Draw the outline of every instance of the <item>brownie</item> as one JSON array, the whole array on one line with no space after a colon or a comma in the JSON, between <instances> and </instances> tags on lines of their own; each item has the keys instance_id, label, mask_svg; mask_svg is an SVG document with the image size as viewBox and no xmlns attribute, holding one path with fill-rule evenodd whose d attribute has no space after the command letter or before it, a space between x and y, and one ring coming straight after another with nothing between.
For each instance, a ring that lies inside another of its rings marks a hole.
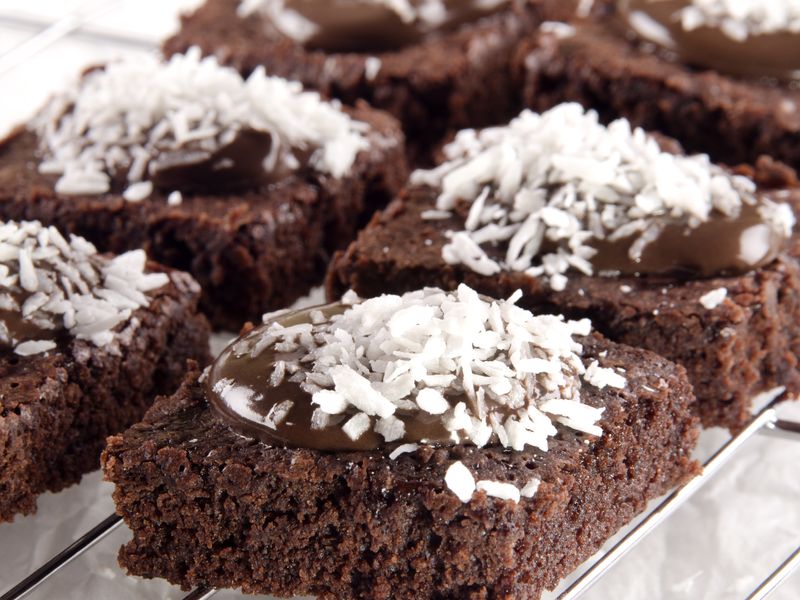
<instances>
[{"instance_id":1,"label":"brownie","mask_svg":"<svg viewBox=\"0 0 800 600\"><path fill-rule=\"evenodd\" d=\"M695 406L704 426L724 426L736 431L750 419L753 395L780 385L793 394L800 392L800 375L797 357L800 353L800 335L795 324L800 320L800 239L795 233L789 249L768 266L743 275L683 280L665 276L631 277L591 277L571 272L565 289L557 292L540 279L517 272L502 272L493 276L483 276L462 265L447 264L441 256L447 230L459 230L464 222L457 217L441 220L422 220L420 212L435 208L438 191L424 186L411 186L381 214L377 214L353 244L333 261L327 283L329 296L333 298L352 287L361 296L401 292L428 285L452 289L462 282L490 296L504 297L519 289L525 294L519 304L566 314L571 317L590 317L594 327L612 340L649 349L685 366L699 402ZM797 184L792 170L770 161L761 161L757 171L749 173L764 184L781 186ZM728 298L711 310L700 302L707 293L725 287ZM795 188L783 195L800 215L800 191Z\"/></svg>"},{"instance_id":2,"label":"brownie","mask_svg":"<svg viewBox=\"0 0 800 600\"><path fill-rule=\"evenodd\" d=\"M312 595L321 598L537 598L594 553L616 531L646 507L646 503L699 472L689 456L699 433L690 407L694 400L684 369L650 352L614 344L597 335L582 339L585 360L625 369L625 389L584 387L581 401L602 408L602 437L580 434L561 425L546 453L531 448L512 452L499 447L425 446L392 460L387 455L392 445L373 451L330 452L276 447L238 435L210 409L197 373L190 375L175 396L159 399L142 422L110 440L102 459L107 479L116 485L113 499L134 536L120 552L120 563L132 575L164 578L185 588L204 586L240 588L246 593L267 593L279 596ZM517 502L490 497L480 490L465 504L444 483L445 472L457 459L479 477L521 485L532 476L542 481L533 497Z\"/></svg>"},{"instance_id":3,"label":"brownie","mask_svg":"<svg viewBox=\"0 0 800 600\"><path fill-rule=\"evenodd\" d=\"M305 47L278 31L269 19L257 13L244 18L237 15L238 0L208 0L197 11L183 17L181 30L162 45L165 56L183 52L194 46L247 74L262 64L268 73L300 81L307 87L350 104L362 99L394 115L401 121L408 140L409 156L413 162L428 163L433 148L451 131L503 122L518 111L520 102L518 87L511 76L510 59L515 48L542 20L567 18L573 15L577 3L572 0L514 0L513 6L454 31L441 34L398 50L371 53L349 52L330 53ZM369 60L380 59L380 70L370 74Z\"/></svg>"},{"instance_id":4,"label":"brownie","mask_svg":"<svg viewBox=\"0 0 800 600\"><path fill-rule=\"evenodd\" d=\"M88 341L74 338L62 339L52 352L21 357L8 348L0 348L0 522L13 520L15 514L29 514L35 512L37 495L45 491L58 491L79 481L83 474L98 468L100 454L108 435L121 431L141 418L158 394L172 393L186 375L188 358L204 363L209 360L208 345L209 327L205 318L197 312L200 289L190 276L149 262L148 271L168 273L170 282L151 294L150 305L134 311L129 321L120 326L117 335L122 342L112 347L98 347Z\"/></svg>"},{"instance_id":5,"label":"brownie","mask_svg":"<svg viewBox=\"0 0 800 600\"><path fill-rule=\"evenodd\" d=\"M689 152L707 152L714 160L728 164L755 163L760 155L770 156L796 168L800 167L800 147L796 142L800 127L800 94L795 86L751 78L739 78L714 71L690 67L653 50L653 45L644 44L619 32L611 2L604 2L598 18L574 23L574 34L564 37L543 33L529 37L519 48L515 59L526 106L541 111L566 101L574 101L596 110L606 122L622 116L648 130L658 131L678 139Z\"/></svg>"},{"instance_id":6,"label":"brownie","mask_svg":"<svg viewBox=\"0 0 800 600\"><path fill-rule=\"evenodd\" d=\"M321 280L332 251L345 246L370 212L384 205L405 181L407 173L400 130L393 118L362 105L348 112L351 116L372 126L371 147L360 153L348 175L338 179L307 169L272 185L264 185L243 191L220 193L203 192L184 193L181 205L169 205L168 194L156 189L146 201L130 202L122 198L123 184L119 182L108 194L67 196L54 192L56 176L39 173L37 155L38 140L32 132L21 127L0 143L0 218L39 221L85 237L103 251L117 253L143 247L151 258L165 265L191 273L203 289L200 306L215 328L237 330L245 321L258 319L264 312L289 305Z\"/></svg>"}]
</instances>

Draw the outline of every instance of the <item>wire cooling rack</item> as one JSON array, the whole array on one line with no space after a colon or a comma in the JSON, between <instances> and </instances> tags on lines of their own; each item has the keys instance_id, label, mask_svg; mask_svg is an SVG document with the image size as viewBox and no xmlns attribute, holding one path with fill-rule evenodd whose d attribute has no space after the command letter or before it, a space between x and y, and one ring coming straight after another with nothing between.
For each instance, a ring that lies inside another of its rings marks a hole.
<instances>
[{"instance_id":1,"label":"wire cooling rack","mask_svg":"<svg viewBox=\"0 0 800 600\"><path fill-rule=\"evenodd\" d=\"M564 591L558 595L558 600L577 600L617 562L696 493L709 480L714 477L745 443L755 435L760 433L785 437L800 443L800 422L779 419L775 406L784 398L780 395L757 413L743 431L726 442L703 464L703 473L671 493L652 510L637 519L621 539L609 549L580 567L577 576ZM21 600L113 531L122 525L122 518L116 515L111 515L0 597L0 600ZM747 596L747 600L761 600L768 597L800 564L800 545ZM207 600L218 592L214 589L198 588L185 596L184 600Z\"/></svg>"},{"instance_id":2,"label":"wire cooling rack","mask_svg":"<svg viewBox=\"0 0 800 600\"><path fill-rule=\"evenodd\" d=\"M781 437L800 443L800 422L779 418L775 407L784 396L780 395L755 414L744 430L724 443L704 464L702 474L671 493L654 508L637 518L614 544L585 563L568 579L569 583L557 596L558 600L576 600L602 578L604 574L660 524L666 520L721 470L745 443L757 434ZM123 0L90 0L79 4L72 10L55 20L33 15L0 12L0 24L27 31L31 34L20 43L0 53L0 76L24 64L27 60L68 36L136 48L152 48L152 42L133 35L93 28L92 21L119 6ZM124 525L120 516L109 515L77 540L0 596L0 600L19 600L27 596L114 531ZM800 545L746 596L746 600L761 600L771 595L800 565ZM207 588L198 588L186 595L183 600L206 600L213 597L219 590Z\"/></svg>"}]
</instances>

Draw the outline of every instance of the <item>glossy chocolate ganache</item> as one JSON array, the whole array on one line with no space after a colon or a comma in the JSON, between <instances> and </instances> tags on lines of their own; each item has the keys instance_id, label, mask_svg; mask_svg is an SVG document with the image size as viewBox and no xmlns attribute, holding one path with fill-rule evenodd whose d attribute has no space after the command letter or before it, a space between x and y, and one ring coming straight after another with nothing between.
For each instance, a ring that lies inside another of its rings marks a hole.
<instances>
[{"instance_id":1,"label":"glossy chocolate ganache","mask_svg":"<svg viewBox=\"0 0 800 600\"><path fill-rule=\"evenodd\" d=\"M633 32L640 38L656 44L662 49L675 54L679 60L693 66L713 69L726 74L751 78L774 78L784 81L800 79L800 15L792 15L787 0L764 0L764 9L751 16L744 12L729 14L722 1L716 7L713 2L698 3L691 0L619 0L618 7L623 27ZM775 15L771 20L766 19L771 10Z\"/></svg>"},{"instance_id":2,"label":"glossy chocolate ganache","mask_svg":"<svg viewBox=\"0 0 800 600\"><path fill-rule=\"evenodd\" d=\"M394 50L420 42L432 33L448 31L498 11L509 4L509 0L265 0L243 2L241 12L246 15L258 10L263 11L283 33L310 48L333 52L377 52Z\"/></svg>"},{"instance_id":3,"label":"glossy chocolate ganache","mask_svg":"<svg viewBox=\"0 0 800 600\"><path fill-rule=\"evenodd\" d=\"M464 285L456 293L430 289L399 296L385 296L363 301L351 297L345 302L277 315L232 343L208 370L205 381L207 397L214 410L238 432L272 445L330 450L372 450L388 444L498 444L519 450L530 444L546 451L548 438L556 433L555 420L576 430L600 436L599 419L602 411L581 403L581 382L602 386L625 387L624 377L595 363L586 368L580 358L581 346L572 336L589 334L589 321L567 322L553 316L536 316L514 305L514 301L496 301L483 298Z\"/></svg>"},{"instance_id":4,"label":"glossy chocolate ganache","mask_svg":"<svg viewBox=\"0 0 800 600\"><path fill-rule=\"evenodd\" d=\"M696 278L742 274L771 263L786 247L788 235L783 225L773 222L770 214L773 205L764 205L762 199L755 199L754 204L744 204L736 215L728 216L721 213L711 214L708 220L694 225L687 219L665 217L655 222L650 237L627 236L613 240L594 240L588 243L596 252L589 260L596 272L626 275L667 275L690 278Z\"/></svg>"},{"instance_id":5,"label":"glossy chocolate ganache","mask_svg":"<svg viewBox=\"0 0 800 600\"><path fill-rule=\"evenodd\" d=\"M192 192L216 192L254 188L279 181L296 171L308 168L310 152L299 152L285 146L278 146L273 154L274 136L267 132L246 129L231 133L227 140L215 148L215 144L179 146L156 148L148 168L149 178L155 186L163 190L176 190Z\"/></svg>"}]
</instances>

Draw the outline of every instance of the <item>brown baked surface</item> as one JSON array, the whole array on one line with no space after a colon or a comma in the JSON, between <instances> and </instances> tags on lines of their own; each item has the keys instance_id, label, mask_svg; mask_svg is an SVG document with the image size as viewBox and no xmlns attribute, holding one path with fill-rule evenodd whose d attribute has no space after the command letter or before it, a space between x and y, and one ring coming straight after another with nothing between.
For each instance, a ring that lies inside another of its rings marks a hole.
<instances>
[{"instance_id":1,"label":"brown baked surface","mask_svg":"<svg viewBox=\"0 0 800 600\"><path fill-rule=\"evenodd\" d=\"M515 60L523 87L524 105L540 112L566 101L574 101L596 110L605 122L624 116L636 125L674 137L690 152L707 152L716 161L732 165L743 163L754 164L760 155L770 156L800 170L800 92L785 85L741 79L710 71L697 70L672 61L615 33L610 24L614 10L604 5L609 17L577 23L574 36L560 39L548 34L529 37L520 47Z\"/></svg>"},{"instance_id":2,"label":"brown baked surface","mask_svg":"<svg viewBox=\"0 0 800 600\"><path fill-rule=\"evenodd\" d=\"M15 514L29 514L35 511L37 495L45 491L57 491L80 480L83 474L98 468L100 454L108 435L119 432L140 419L158 394L172 393L179 385L187 371L187 358L203 363L209 361L208 346L209 327L205 318L197 312L199 288L185 273L166 270L172 282L155 292L148 307L136 310L129 321L121 327L121 336L130 340L120 346L120 352L97 347L86 341L74 339L60 341L57 350L23 358L6 349L0 350L0 522L12 520ZM149 270L164 270L151 262ZM125 329L135 321L139 323L135 328Z\"/></svg>"},{"instance_id":3,"label":"brown baked surface","mask_svg":"<svg viewBox=\"0 0 800 600\"><path fill-rule=\"evenodd\" d=\"M183 194L183 204L174 207L167 204L168 191L155 191L151 197L137 204L123 200L119 185L108 194L95 196L60 196L53 189L56 177L37 172L36 136L22 128L0 142L0 219L36 220L85 237L103 251L118 253L142 247L154 261L191 273L204 289L199 305L215 327L236 331L246 320L259 320L263 313L287 306L321 281L331 254L352 240L358 228L375 209L384 205L407 180L402 134L396 121L390 116L362 105L349 112L355 118L373 126L373 146L359 154L350 174L339 180L310 171L293 176L275 185L226 195ZM377 140L378 136L396 143Z\"/></svg>"},{"instance_id":4,"label":"brown baked surface","mask_svg":"<svg viewBox=\"0 0 800 600\"><path fill-rule=\"evenodd\" d=\"M520 109L519 86L512 80L510 59L516 46L544 20L570 18L577 4L576 0L515 0L512 8L463 28L393 52L373 53L330 53L307 49L277 30L267 18L256 14L242 19L236 13L239 0L209 0L195 12L183 17L181 30L162 45L165 56L183 52L194 46L247 74L262 64L268 73L301 81L306 86L353 105L359 98L396 116L401 122L408 138L409 154L414 162L427 162L433 149L449 132L468 127L479 127L506 121ZM373 55L381 59L381 69L371 81L366 77L366 60Z\"/></svg>"},{"instance_id":5,"label":"brown baked surface","mask_svg":"<svg viewBox=\"0 0 800 600\"><path fill-rule=\"evenodd\" d=\"M754 394L783 384L792 393L800 392L800 374L797 357L800 353L800 237L794 236L790 250L768 267L740 276L683 281L665 277L629 278L589 277L571 272L566 290L556 293L540 280L518 273L504 272L492 277L484 277L462 265L447 265L440 256L447 229L463 230L463 221L456 216L448 220L424 221L419 212L435 207L436 191L417 187L406 191L381 214L377 215L348 250L333 261L328 278L328 294L333 299L349 288L366 297L388 292L398 293L431 285L453 290L461 282L491 296L505 298L519 288L525 293L519 304L575 317L588 316L596 329L615 341L646 348L682 364L687 370L698 400L696 407L704 425L738 429L749 419ZM722 286L728 290L727 299L714 310L706 310L698 300L705 294ZM755 175L762 181L777 184L788 174L778 166L762 162L763 169ZM794 190L789 200L800 208L800 190ZM624 292L621 286L630 286L630 292Z\"/></svg>"},{"instance_id":6,"label":"brown baked surface","mask_svg":"<svg viewBox=\"0 0 800 600\"><path fill-rule=\"evenodd\" d=\"M302 449L275 448L237 435L210 410L195 373L173 397L159 399L142 422L110 440L103 457L106 478L117 485L114 494L117 509L133 532L133 539L122 548L119 562L132 575L164 578L187 589L193 586L240 587L247 593L270 593L280 596L309 595L331 599L504 598L535 599L595 552L606 539L645 508L646 502L698 473L698 466L689 458L698 434L691 389L682 368L652 353L615 344L596 336L585 340L585 360L598 359L602 366L626 368L627 387L623 390L583 386L583 402L604 407L601 438L574 434L563 427L546 454L531 449L521 452L463 446L423 450L391 460L380 451L331 453ZM515 504L478 493L465 505L444 484L445 470L459 459L480 479L514 481L519 488L534 476L543 481L535 497Z\"/></svg>"}]
</instances>

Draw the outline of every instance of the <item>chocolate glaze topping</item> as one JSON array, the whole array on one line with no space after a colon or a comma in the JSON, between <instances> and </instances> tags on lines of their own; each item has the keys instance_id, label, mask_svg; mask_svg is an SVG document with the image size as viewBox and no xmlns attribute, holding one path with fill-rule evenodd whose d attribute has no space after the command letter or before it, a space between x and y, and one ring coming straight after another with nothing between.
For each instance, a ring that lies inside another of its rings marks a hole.
<instances>
[{"instance_id":1,"label":"chocolate glaze topping","mask_svg":"<svg viewBox=\"0 0 800 600\"><path fill-rule=\"evenodd\" d=\"M716 27L702 26L690 31L683 28L680 18L680 11L692 3L686 0L619 0L618 6L624 27L649 42L653 42L668 52L676 54L678 60L697 67L714 69L720 72L742 77L759 78L776 78L782 80L792 80L800 77L800 34L787 31L750 35L745 41L737 41Z\"/></svg>"},{"instance_id":2,"label":"chocolate glaze topping","mask_svg":"<svg viewBox=\"0 0 800 600\"><path fill-rule=\"evenodd\" d=\"M730 218L712 214L711 219L691 228L687 222L666 221L661 230L656 232L653 240L642 249L639 260L632 259L629 253L635 238L627 237L614 241L603 240L590 243L599 251L590 261L596 272L614 272L625 275L641 274L701 277L742 274L772 262L786 245L787 239L782 231L765 220L758 206L744 205L738 217Z\"/></svg>"},{"instance_id":3,"label":"chocolate glaze topping","mask_svg":"<svg viewBox=\"0 0 800 600\"><path fill-rule=\"evenodd\" d=\"M23 316L22 310L14 309L0 309L0 347L12 348L19 343L32 340L49 340L56 341L64 329L60 320L49 323L38 322ZM32 294L24 291L5 291L4 296L6 294L15 301L20 308Z\"/></svg>"},{"instance_id":4,"label":"chocolate glaze topping","mask_svg":"<svg viewBox=\"0 0 800 600\"><path fill-rule=\"evenodd\" d=\"M319 429L312 428L312 415L316 407L311 402L312 396L297 384L289 381L288 376L277 386L271 385L270 378L276 361L297 361L300 357L299 353L278 352L272 346L252 357L252 352L258 342L263 339L273 321L269 321L246 334L225 349L211 367L205 383L207 398L213 409L239 433L275 446L308 448L322 450L372 450L385 445L383 437L370 428L356 440L351 440L340 427L352 415L346 413L326 427ZM397 443L425 442L432 444L452 444L451 434L445 428L440 417L417 411L399 411L394 415L405 423L405 435ZM321 309L326 318L342 313L347 307L340 302L281 315L275 321L286 327L311 321L310 312ZM269 414L287 400L291 402L291 407L278 424Z\"/></svg>"},{"instance_id":5,"label":"chocolate glaze topping","mask_svg":"<svg viewBox=\"0 0 800 600\"><path fill-rule=\"evenodd\" d=\"M495 0L490 2L475 0L443 0L444 11L440 14L430 15L425 18L405 19L386 4L353 0L285 0L284 9L300 16L313 26L313 32L304 42L307 47L333 52L371 52L389 51L419 42L429 34L436 31L447 31L495 12L507 4L509 0ZM422 4L422 0L410 0L415 8Z\"/></svg>"},{"instance_id":6,"label":"chocolate glaze topping","mask_svg":"<svg viewBox=\"0 0 800 600\"><path fill-rule=\"evenodd\" d=\"M264 163L273 147L272 136L268 133L249 129L239 131L231 142L213 151L202 148L194 148L190 145L176 150L162 152L151 161L148 168L150 179L156 187L166 190L179 190L183 191L233 189L255 187L279 179L281 174Z\"/></svg>"}]
</instances>

